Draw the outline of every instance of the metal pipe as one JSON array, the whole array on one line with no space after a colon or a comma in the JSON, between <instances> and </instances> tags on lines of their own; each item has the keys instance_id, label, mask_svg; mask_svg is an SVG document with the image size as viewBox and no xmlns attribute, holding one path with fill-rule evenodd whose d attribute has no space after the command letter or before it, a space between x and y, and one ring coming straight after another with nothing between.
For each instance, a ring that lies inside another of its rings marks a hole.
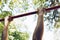
<instances>
[{"instance_id":1,"label":"metal pipe","mask_svg":"<svg viewBox=\"0 0 60 40\"><path fill-rule=\"evenodd\" d=\"M39 11L35 11L26 13L20 15L12 16L10 17L14 19L15 18L21 17L29 15L35 14ZM54 7L53 7L45 9L46 11L56 9L60 8L60 6L56 6ZM3 19L0 19L0 21L4 21L4 17Z\"/></svg>"}]
</instances>

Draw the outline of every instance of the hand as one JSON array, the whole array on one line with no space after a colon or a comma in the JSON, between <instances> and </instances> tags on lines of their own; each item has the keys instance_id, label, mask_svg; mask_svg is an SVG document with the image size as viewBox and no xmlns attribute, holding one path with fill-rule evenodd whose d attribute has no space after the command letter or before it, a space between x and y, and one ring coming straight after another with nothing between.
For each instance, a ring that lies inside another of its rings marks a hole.
<instances>
[{"instance_id":1,"label":"hand","mask_svg":"<svg viewBox=\"0 0 60 40\"><path fill-rule=\"evenodd\" d=\"M12 20L13 22L13 17L12 19L10 15L8 19L10 23Z\"/></svg>"},{"instance_id":2,"label":"hand","mask_svg":"<svg viewBox=\"0 0 60 40\"><path fill-rule=\"evenodd\" d=\"M46 14L46 12L45 8L41 8L43 7L37 9L38 11L37 15L38 14L39 15L43 15L45 12Z\"/></svg>"},{"instance_id":3,"label":"hand","mask_svg":"<svg viewBox=\"0 0 60 40\"><path fill-rule=\"evenodd\" d=\"M6 16L4 22L6 27L13 19L9 16Z\"/></svg>"}]
</instances>

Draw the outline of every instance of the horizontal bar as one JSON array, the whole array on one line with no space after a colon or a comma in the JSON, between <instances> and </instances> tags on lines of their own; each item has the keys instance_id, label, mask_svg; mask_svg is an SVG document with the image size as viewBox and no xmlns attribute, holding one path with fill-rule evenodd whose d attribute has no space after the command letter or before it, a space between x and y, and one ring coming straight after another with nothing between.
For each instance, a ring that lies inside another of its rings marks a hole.
<instances>
[{"instance_id":1,"label":"horizontal bar","mask_svg":"<svg viewBox=\"0 0 60 40\"><path fill-rule=\"evenodd\" d=\"M35 14L39 11L35 11L26 13L20 15L12 16L10 17L14 19L15 18L21 17L29 15ZM46 11L56 9L60 8L60 6L56 6L54 7L53 7L45 9ZM4 21L4 17L3 19L0 19L0 21Z\"/></svg>"},{"instance_id":2,"label":"horizontal bar","mask_svg":"<svg viewBox=\"0 0 60 40\"><path fill-rule=\"evenodd\" d=\"M14 16L12 16L12 18L16 18L25 16L35 14L39 11L35 11L33 12L25 13L20 15Z\"/></svg>"},{"instance_id":3,"label":"horizontal bar","mask_svg":"<svg viewBox=\"0 0 60 40\"><path fill-rule=\"evenodd\" d=\"M26 13L20 15L12 16L10 17L14 19L15 18L21 17L33 14L36 14L38 12L36 11L32 12ZM0 21L4 21L4 17L3 19L0 19Z\"/></svg>"}]
</instances>

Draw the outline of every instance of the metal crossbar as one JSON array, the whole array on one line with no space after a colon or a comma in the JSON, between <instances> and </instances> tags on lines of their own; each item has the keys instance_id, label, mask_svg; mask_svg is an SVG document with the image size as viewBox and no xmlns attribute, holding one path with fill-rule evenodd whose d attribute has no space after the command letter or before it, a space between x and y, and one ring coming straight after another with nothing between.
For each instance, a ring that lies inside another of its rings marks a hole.
<instances>
[{"instance_id":1,"label":"metal crossbar","mask_svg":"<svg viewBox=\"0 0 60 40\"><path fill-rule=\"evenodd\" d=\"M14 19L15 18L21 17L29 15L35 14L39 11L35 11L26 13L20 15L12 16L10 17ZM53 7L45 9L46 11L56 9L60 8L60 6L56 6L54 7ZM4 21L4 17L3 19L0 19L0 21Z\"/></svg>"}]
</instances>

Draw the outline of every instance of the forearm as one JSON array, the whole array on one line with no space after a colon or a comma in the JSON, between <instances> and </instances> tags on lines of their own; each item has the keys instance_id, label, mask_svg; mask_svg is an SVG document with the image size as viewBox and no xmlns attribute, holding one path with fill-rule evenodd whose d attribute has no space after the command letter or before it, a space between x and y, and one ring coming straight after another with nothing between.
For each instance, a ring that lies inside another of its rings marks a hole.
<instances>
[{"instance_id":1,"label":"forearm","mask_svg":"<svg viewBox=\"0 0 60 40\"><path fill-rule=\"evenodd\" d=\"M39 29L43 28L44 24L43 23L43 15L38 15L37 24L35 30L35 32Z\"/></svg>"},{"instance_id":2,"label":"forearm","mask_svg":"<svg viewBox=\"0 0 60 40\"><path fill-rule=\"evenodd\" d=\"M37 25L34 31L33 36L33 40L41 40L43 35L43 29L44 29L43 25L44 27L43 22L43 15L38 15Z\"/></svg>"},{"instance_id":3,"label":"forearm","mask_svg":"<svg viewBox=\"0 0 60 40\"><path fill-rule=\"evenodd\" d=\"M2 33L2 40L8 40L8 27L6 26L5 25Z\"/></svg>"},{"instance_id":4,"label":"forearm","mask_svg":"<svg viewBox=\"0 0 60 40\"><path fill-rule=\"evenodd\" d=\"M4 21L4 26L2 34L2 40L8 40L8 26L10 22L9 21L7 17L6 17Z\"/></svg>"},{"instance_id":5,"label":"forearm","mask_svg":"<svg viewBox=\"0 0 60 40\"><path fill-rule=\"evenodd\" d=\"M43 15L38 15L37 26L40 26L40 29L43 25Z\"/></svg>"}]
</instances>

